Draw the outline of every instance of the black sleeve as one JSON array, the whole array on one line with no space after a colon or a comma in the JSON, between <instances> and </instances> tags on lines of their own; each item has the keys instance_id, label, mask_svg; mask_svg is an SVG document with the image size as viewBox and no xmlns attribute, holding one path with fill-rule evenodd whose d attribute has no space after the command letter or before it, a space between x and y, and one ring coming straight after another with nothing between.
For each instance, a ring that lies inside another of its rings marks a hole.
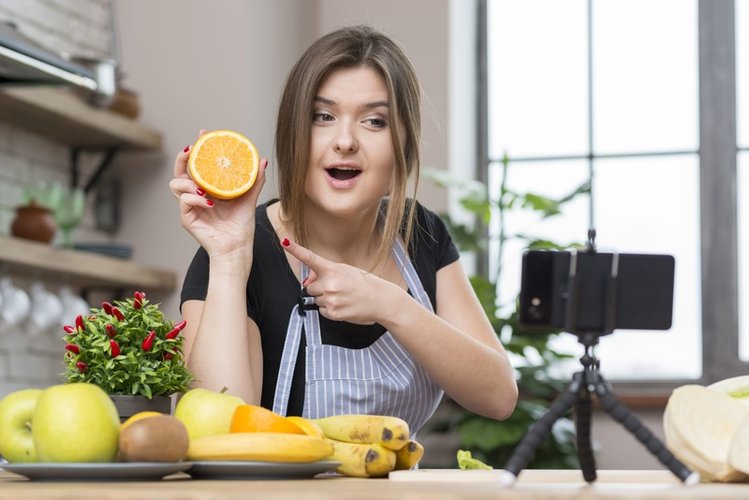
<instances>
[{"instance_id":1,"label":"black sleeve","mask_svg":"<svg viewBox=\"0 0 749 500\"><path fill-rule=\"evenodd\" d=\"M436 298L436 274L442 268L458 260L459 253L444 223L438 215L418 204L417 205L416 225L409 249L409 255L415 267L423 286L435 308L437 307Z\"/></svg>"},{"instance_id":2,"label":"black sleeve","mask_svg":"<svg viewBox=\"0 0 749 500\"><path fill-rule=\"evenodd\" d=\"M201 246L196 252L185 276L181 292L180 309L183 303L189 300L205 300L207 294L207 290L209 277L209 256Z\"/></svg>"},{"instance_id":3,"label":"black sleeve","mask_svg":"<svg viewBox=\"0 0 749 500\"><path fill-rule=\"evenodd\" d=\"M416 236L419 246L426 248L434 260L435 272L459 259L459 253L443 220L435 213L419 204L417 205L417 221Z\"/></svg>"}]
</instances>

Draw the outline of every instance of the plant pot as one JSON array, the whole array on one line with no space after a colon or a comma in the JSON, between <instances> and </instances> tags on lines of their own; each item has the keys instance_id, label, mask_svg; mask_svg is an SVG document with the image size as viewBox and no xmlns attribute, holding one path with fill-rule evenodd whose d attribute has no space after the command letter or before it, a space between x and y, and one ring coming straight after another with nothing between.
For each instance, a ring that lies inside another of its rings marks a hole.
<instances>
[{"instance_id":1,"label":"plant pot","mask_svg":"<svg viewBox=\"0 0 749 500\"><path fill-rule=\"evenodd\" d=\"M54 237L56 229L56 225L50 210L45 207L36 204L32 202L31 204L16 208L16 215L11 226L11 234L16 237L46 243L50 243Z\"/></svg>"},{"instance_id":2,"label":"plant pot","mask_svg":"<svg viewBox=\"0 0 749 500\"><path fill-rule=\"evenodd\" d=\"M172 414L172 396L154 396L150 399L144 396L136 395L110 395L117 409L121 422L123 422L133 415L143 411L154 411L166 414Z\"/></svg>"}]
</instances>

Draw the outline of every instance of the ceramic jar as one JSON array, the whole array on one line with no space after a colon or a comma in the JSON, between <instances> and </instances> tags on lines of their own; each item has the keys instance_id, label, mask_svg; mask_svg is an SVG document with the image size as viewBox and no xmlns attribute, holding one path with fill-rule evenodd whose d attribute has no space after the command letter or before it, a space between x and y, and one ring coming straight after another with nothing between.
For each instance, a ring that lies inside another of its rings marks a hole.
<instances>
[{"instance_id":1,"label":"ceramic jar","mask_svg":"<svg viewBox=\"0 0 749 500\"><path fill-rule=\"evenodd\" d=\"M56 225L53 217L49 209L32 202L28 205L16 208L16 214L11 226L11 234L16 237L46 243L50 243L54 237L56 229Z\"/></svg>"}]
</instances>

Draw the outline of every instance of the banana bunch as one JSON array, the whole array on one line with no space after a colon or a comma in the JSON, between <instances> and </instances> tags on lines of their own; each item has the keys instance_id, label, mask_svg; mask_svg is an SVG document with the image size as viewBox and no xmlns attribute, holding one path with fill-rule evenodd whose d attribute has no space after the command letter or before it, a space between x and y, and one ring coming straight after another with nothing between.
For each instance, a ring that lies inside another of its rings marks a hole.
<instances>
[{"instance_id":1,"label":"banana bunch","mask_svg":"<svg viewBox=\"0 0 749 500\"><path fill-rule=\"evenodd\" d=\"M286 462L299 463L312 462L328 458L333 451L332 446L324 439L313 436L297 434L265 432L240 432L207 436L190 441L186 460L198 461L246 460L251 461Z\"/></svg>"},{"instance_id":2,"label":"banana bunch","mask_svg":"<svg viewBox=\"0 0 749 500\"><path fill-rule=\"evenodd\" d=\"M409 469L415 466L424 454L424 447L414 440L409 439L409 431L408 424L400 418L376 415L339 415L312 420L323 430L326 442L332 446L334 452L327 459L342 463L336 470L343 475L357 477L383 477L393 470Z\"/></svg>"}]
</instances>

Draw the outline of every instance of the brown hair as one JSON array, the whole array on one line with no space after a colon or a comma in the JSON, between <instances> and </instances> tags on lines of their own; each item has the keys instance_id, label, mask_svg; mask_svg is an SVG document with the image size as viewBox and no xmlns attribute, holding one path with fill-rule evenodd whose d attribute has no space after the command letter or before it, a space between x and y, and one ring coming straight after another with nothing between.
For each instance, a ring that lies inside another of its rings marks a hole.
<instances>
[{"instance_id":1,"label":"brown hair","mask_svg":"<svg viewBox=\"0 0 749 500\"><path fill-rule=\"evenodd\" d=\"M307 228L304 216L304 189L310 150L310 135L315 94L324 78L336 69L363 66L373 68L382 75L388 92L391 138L396 163L393 184L384 218L382 240L378 253L377 263L383 262L398 235L408 244L413 231L415 203L407 203L407 187L409 176L414 173L413 197L415 198L419 177L421 120L420 113L420 90L415 71L403 51L392 38L367 26L350 26L327 34L312 44L296 63L288 76L279 107L275 143L279 175L279 195L283 212L294 229L294 237L303 245L308 241Z\"/></svg>"}]
</instances>

